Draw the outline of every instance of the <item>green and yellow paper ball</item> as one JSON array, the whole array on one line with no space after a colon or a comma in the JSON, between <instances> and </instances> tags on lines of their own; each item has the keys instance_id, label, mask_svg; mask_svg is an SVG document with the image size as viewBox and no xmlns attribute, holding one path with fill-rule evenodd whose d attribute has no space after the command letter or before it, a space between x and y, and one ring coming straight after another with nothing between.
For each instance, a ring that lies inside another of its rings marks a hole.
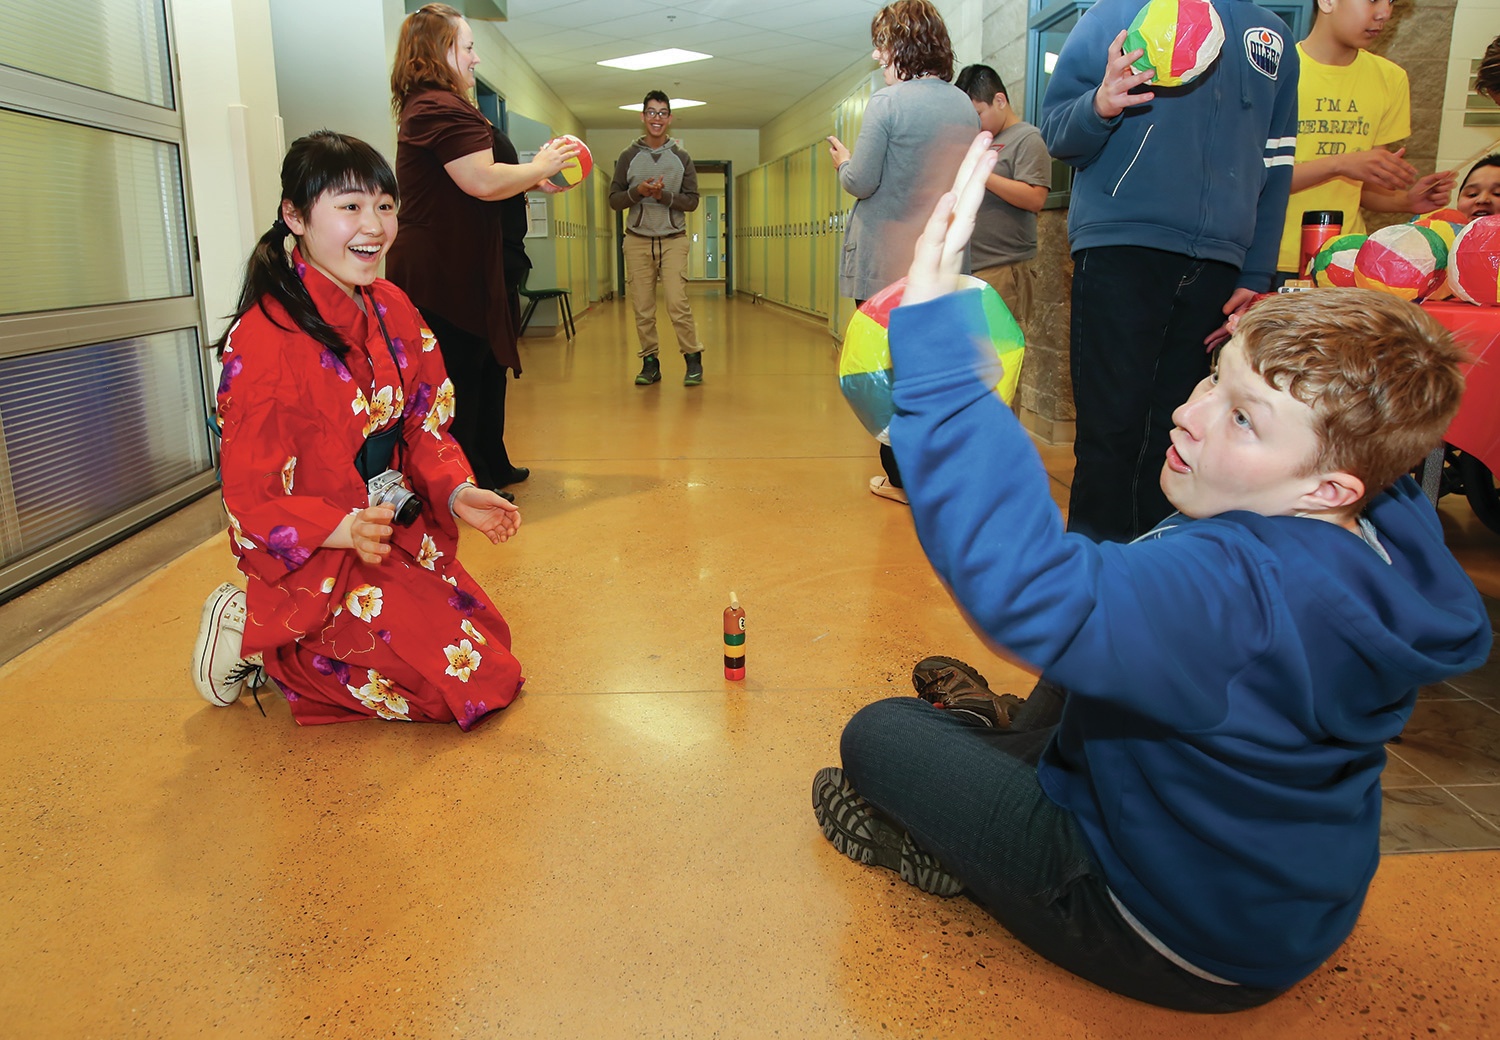
<instances>
[{"instance_id":1,"label":"green and yellow paper ball","mask_svg":"<svg viewBox=\"0 0 1500 1040\"><path fill-rule=\"evenodd\" d=\"M548 143L564 142L574 144L578 149L578 154L567 161L559 171L550 178L551 183L563 189L573 188L592 172L593 164L591 152L582 140L571 134L564 134Z\"/></svg>"},{"instance_id":2,"label":"green and yellow paper ball","mask_svg":"<svg viewBox=\"0 0 1500 1040\"><path fill-rule=\"evenodd\" d=\"M1209 0L1150 0L1136 15L1130 26L1124 46L1125 54L1141 49L1145 53L1131 65L1138 72L1154 70L1153 86L1172 87L1187 84L1204 72L1219 55L1224 39L1224 31L1220 17Z\"/></svg>"},{"instance_id":3,"label":"green and yellow paper ball","mask_svg":"<svg viewBox=\"0 0 1500 1040\"><path fill-rule=\"evenodd\" d=\"M1312 267L1313 282L1320 287L1350 287L1354 285L1354 268L1356 255L1368 236L1364 234L1350 234L1336 237L1324 245L1316 255Z\"/></svg>"},{"instance_id":4,"label":"green and yellow paper ball","mask_svg":"<svg viewBox=\"0 0 1500 1040\"><path fill-rule=\"evenodd\" d=\"M839 365L840 389L859 420L872 435L879 436L887 430L894 411L892 401L892 366L888 334L890 312L900 305L907 279L903 278L864 302L851 319L844 338ZM1024 337L1018 325L998 293L986 283L972 276L964 275L960 279L962 289L979 289L990 339L1003 366L1003 375L994 390L1008 406L1015 399L1024 352Z\"/></svg>"}]
</instances>

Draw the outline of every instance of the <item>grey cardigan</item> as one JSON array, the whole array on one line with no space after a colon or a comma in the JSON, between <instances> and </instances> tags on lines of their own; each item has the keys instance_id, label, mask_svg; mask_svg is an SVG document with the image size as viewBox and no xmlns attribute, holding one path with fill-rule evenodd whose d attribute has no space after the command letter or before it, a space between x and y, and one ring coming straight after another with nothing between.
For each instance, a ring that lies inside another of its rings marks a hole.
<instances>
[{"instance_id":1,"label":"grey cardigan","mask_svg":"<svg viewBox=\"0 0 1500 1040\"><path fill-rule=\"evenodd\" d=\"M849 219L841 261L839 288L841 295L858 300L866 299L906 274L911 262L915 243L939 195L950 189L965 151L979 129L979 118L967 94L943 80L929 77L902 81L874 92L868 102L851 159L837 170L842 188L858 200Z\"/></svg>"}]
</instances>

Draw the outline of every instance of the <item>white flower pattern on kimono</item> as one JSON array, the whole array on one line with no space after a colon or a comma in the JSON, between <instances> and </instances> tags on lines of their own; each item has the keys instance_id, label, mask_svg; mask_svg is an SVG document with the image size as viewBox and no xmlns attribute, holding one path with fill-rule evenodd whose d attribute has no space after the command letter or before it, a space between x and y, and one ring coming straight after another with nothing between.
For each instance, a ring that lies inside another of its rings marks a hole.
<instances>
[{"instance_id":1,"label":"white flower pattern on kimono","mask_svg":"<svg viewBox=\"0 0 1500 1040\"><path fill-rule=\"evenodd\" d=\"M384 386L368 402L368 415L365 426L365 435L368 436L376 430L388 423L395 411L394 406L394 389L390 386Z\"/></svg>"},{"instance_id":2,"label":"white flower pattern on kimono","mask_svg":"<svg viewBox=\"0 0 1500 1040\"><path fill-rule=\"evenodd\" d=\"M456 676L461 682L467 683L472 673L478 669L482 659L478 650L474 648L468 639L463 639L456 645L445 646L444 651L449 662L445 674Z\"/></svg>"},{"instance_id":3,"label":"white flower pattern on kimono","mask_svg":"<svg viewBox=\"0 0 1500 1040\"><path fill-rule=\"evenodd\" d=\"M231 536L238 547L244 550L253 550L257 548L256 544L245 535L240 523L233 513L229 513L226 509L230 525Z\"/></svg>"},{"instance_id":4,"label":"white flower pattern on kimono","mask_svg":"<svg viewBox=\"0 0 1500 1040\"><path fill-rule=\"evenodd\" d=\"M353 415L366 414L369 410L369 405L364 396L362 390L356 388L354 397L351 403L351 411Z\"/></svg>"},{"instance_id":5,"label":"white flower pattern on kimono","mask_svg":"<svg viewBox=\"0 0 1500 1040\"><path fill-rule=\"evenodd\" d=\"M336 586L336 580L331 576L324 579L320 586L320 591L324 594L331 594L334 590Z\"/></svg>"},{"instance_id":6,"label":"white flower pattern on kimono","mask_svg":"<svg viewBox=\"0 0 1500 1040\"><path fill-rule=\"evenodd\" d=\"M460 626L461 630L479 645L484 645L488 642L483 635L478 631L467 617L461 621Z\"/></svg>"},{"instance_id":7,"label":"white flower pattern on kimono","mask_svg":"<svg viewBox=\"0 0 1500 1040\"><path fill-rule=\"evenodd\" d=\"M297 462L297 456L289 456L281 468L281 481L284 493L289 496L293 493L295 469Z\"/></svg>"},{"instance_id":8,"label":"white flower pattern on kimono","mask_svg":"<svg viewBox=\"0 0 1500 1040\"><path fill-rule=\"evenodd\" d=\"M367 671L367 684L361 687L346 684L352 695L382 719L410 721L408 704L404 698L394 690L394 683L376 670L371 669Z\"/></svg>"},{"instance_id":9,"label":"white flower pattern on kimono","mask_svg":"<svg viewBox=\"0 0 1500 1040\"><path fill-rule=\"evenodd\" d=\"M430 535L423 533L420 549L414 560L420 566L430 571L435 571L436 561L444 555L438 548L435 542Z\"/></svg>"},{"instance_id":10,"label":"white flower pattern on kimono","mask_svg":"<svg viewBox=\"0 0 1500 1040\"><path fill-rule=\"evenodd\" d=\"M345 604L350 611L364 621L368 622L381 613L383 602L383 593L379 587L363 584L351 590L345 597Z\"/></svg>"},{"instance_id":11,"label":"white flower pattern on kimono","mask_svg":"<svg viewBox=\"0 0 1500 1040\"><path fill-rule=\"evenodd\" d=\"M422 348L423 353L432 351L436 347L437 343L436 337L429 328L421 327L419 331L422 339Z\"/></svg>"},{"instance_id":12,"label":"white flower pattern on kimono","mask_svg":"<svg viewBox=\"0 0 1500 1040\"><path fill-rule=\"evenodd\" d=\"M452 418L454 410L454 392L451 380L445 378L433 395L431 407L423 423L423 428L437 438L441 439L441 426Z\"/></svg>"}]
</instances>

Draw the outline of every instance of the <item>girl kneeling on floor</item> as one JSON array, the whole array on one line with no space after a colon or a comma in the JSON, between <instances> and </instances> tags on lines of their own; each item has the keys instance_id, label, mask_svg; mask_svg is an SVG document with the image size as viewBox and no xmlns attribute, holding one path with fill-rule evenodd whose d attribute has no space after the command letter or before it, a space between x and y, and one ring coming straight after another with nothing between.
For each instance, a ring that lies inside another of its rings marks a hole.
<instances>
[{"instance_id":1,"label":"girl kneeling on floor","mask_svg":"<svg viewBox=\"0 0 1500 1040\"><path fill-rule=\"evenodd\" d=\"M470 465L448 432L454 397L435 339L406 295L375 274L397 233L397 183L391 167L374 148L354 138L324 129L295 141L283 162L281 211L249 260L235 320L217 348L224 366L217 401L222 431L222 474L231 545L249 587L221 586L206 602L193 665L195 686L210 703L228 704L267 675L281 690L300 725L371 718L457 723L464 731L513 700L524 682L503 616L457 560L458 517L498 544L517 532L521 519L516 505L474 485Z\"/></svg>"}]
</instances>

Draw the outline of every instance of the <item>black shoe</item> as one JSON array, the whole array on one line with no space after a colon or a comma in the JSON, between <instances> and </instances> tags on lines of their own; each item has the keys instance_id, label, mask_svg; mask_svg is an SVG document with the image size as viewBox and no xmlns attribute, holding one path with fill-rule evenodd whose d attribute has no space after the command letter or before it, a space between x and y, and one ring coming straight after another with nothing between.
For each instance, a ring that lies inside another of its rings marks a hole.
<instances>
[{"instance_id":1,"label":"black shoe","mask_svg":"<svg viewBox=\"0 0 1500 1040\"><path fill-rule=\"evenodd\" d=\"M918 696L940 708L952 711L962 716L964 721L990 728L1009 729L1015 713L1024 702L1012 694L996 695L991 692L984 677L964 662L948 657L934 656L923 659L913 668L912 681Z\"/></svg>"},{"instance_id":2,"label":"black shoe","mask_svg":"<svg viewBox=\"0 0 1500 1040\"><path fill-rule=\"evenodd\" d=\"M659 382L661 378L660 364L658 356L653 354L643 358L643 365L641 371L635 378L636 385L649 385Z\"/></svg>"},{"instance_id":3,"label":"black shoe","mask_svg":"<svg viewBox=\"0 0 1500 1040\"><path fill-rule=\"evenodd\" d=\"M878 866L897 872L903 880L926 892L945 897L956 895L964 888L962 882L948 873L937 859L916 846L909 835L881 815L850 786L841 768L827 767L816 773L812 790L812 799L816 817L825 835L837 850L861 864Z\"/></svg>"},{"instance_id":4,"label":"black shoe","mask_svg":"<svg viewBox=\"0 0 1500 1040\"><path fill-rule=\"evenodd\" d=\"M684 386L694 386L701 385L703 381L702 352L698 351L684 355L686 363L686 373L683 382Z\"/></svg>"},{"instance_id":5,"label":"black shoe","mask_svg":"<svg viewBox=\"0 0 1500 1040\"><path fill-rule=\"evenodd\" d=\"M496 487L494 490L497 495L509 502L513 503L516 501L513 493Z\"/></svg>"},{"instance_id":6,"label":"black shoe","mask_svg":"<svg viewBox=\"0 0 1500 1040\"><path fill-rule=\"evenodd\" d=\"M530 472L529 468L523 467L512 467L508 475L502 477L496 481L496 488L504 487L526 481L530 477Z\"/></svg>"}]
</instances>

